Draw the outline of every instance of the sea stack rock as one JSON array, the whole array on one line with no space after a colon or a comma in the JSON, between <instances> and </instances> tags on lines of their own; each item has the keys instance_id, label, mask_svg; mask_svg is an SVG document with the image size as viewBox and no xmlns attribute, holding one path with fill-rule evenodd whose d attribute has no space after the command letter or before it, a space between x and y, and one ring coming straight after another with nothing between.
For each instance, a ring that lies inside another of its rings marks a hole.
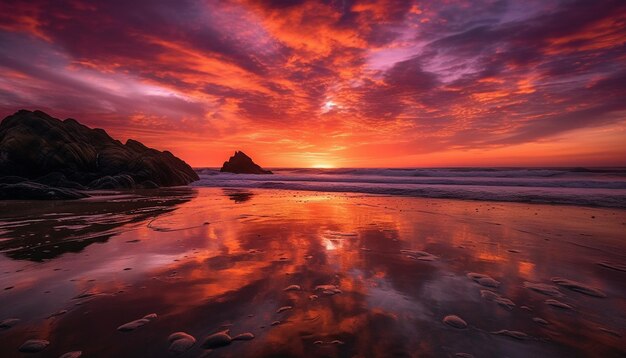
<instances>
[{"instance_id":1,"label":"sea stack rock","mask_svg":"<svg viewBox=\"0 0 626 358\"><path fill-rule=\"evenodd\" d=\"M234 155L230 157L228 161L224 162L224 163L220 171L223 172L227 172L239 174L272 174L271 171L262 169L260 166L253 162L251 158L241 151L236 151Z\"/></svg>"},{"instance_id":2,"label":"sea stack rock","mask_svg":"<svg viewBox=\"0 0 626 358\"><path fill-rule=\"evenodd\" d=\"M21 110L0 122L0 172L4 177L0 178L0 198L14 198L24 196L29 198L52 199L71 196L72 191L94 189L151 188L158 186L176 186L185 185L199 179L197 174L188 164L166 151L162 152L145 146L139 142L130 139L124 144L112 138L102 129L92 129L81 124L73 119L60 120L40 111ZM49 198L45 187L67 189L62 192L49 191Z\"/></svg>"}]
</instances>

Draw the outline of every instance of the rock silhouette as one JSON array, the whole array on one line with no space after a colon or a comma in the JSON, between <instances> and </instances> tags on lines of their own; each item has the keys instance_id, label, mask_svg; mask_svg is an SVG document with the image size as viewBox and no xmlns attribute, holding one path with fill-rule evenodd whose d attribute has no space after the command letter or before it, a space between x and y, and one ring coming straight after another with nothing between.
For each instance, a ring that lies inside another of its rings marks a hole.
<instances>
[{"instance_id":1,"label":"rock silhouette","mask_svg":"<svg viewBox=\"0 0 626 358\"><path fill-rule=\"evenodd\" d=\"M224 162L224 163L220 171L223 172L227 172L239 174L272 174L271 171L262 169L260 166L253 162L251 158L241 151L236 151L234 155L230 157L228 161Z\"/></svg>"},{"instance_id":2,"label":"rock silhouette","mask_svg":"<svg viewBox=\"0 0 626 358\"><path fill-rule=\"evenodd\" d=\"M185 185L199 179L194 170L187 164L167 151L162 152L145 146L137 141L130 139L124 144L112 138L102 129L92 129L72 119L60 120L52 117L41 111L21 110L0 122L0 173L7 176L0 178L0 198L30 198L51 199L81 197L79 190L93 189L150 188L165 186L174 186ZM53 192L63 187L63 192Z\"/></svg>"}]
</instances>

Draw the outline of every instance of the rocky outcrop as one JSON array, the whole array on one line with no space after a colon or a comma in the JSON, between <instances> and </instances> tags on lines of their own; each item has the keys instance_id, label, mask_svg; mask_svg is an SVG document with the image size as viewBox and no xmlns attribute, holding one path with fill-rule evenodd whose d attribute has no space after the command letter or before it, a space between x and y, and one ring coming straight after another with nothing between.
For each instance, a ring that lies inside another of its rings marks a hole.
<instances>
[{"instance_id":1,"label":"rocky outcrop","mask_svg":"<svg viewBox=\"0 0 626 358\"><path fill-rule=\"evenodd\" d=\"M4 183L0 190L4 192L0 197L12 197L30 191L36 197L43 187L77 190L94 189L111 189L185 185L199 179L195 171L187 164L167 151L162 152L145 146L138 142L130 139L124 144L112 138L102 129L92 129L81 124L73 119L59 120L39 111L22 110L5 118L0 125L0 173L7 176L0 179L0 183ZM12 194L7 192L17 190L12 184L24 183L19 190Z\"/></svg>"},{"instance_id":2,"label":"rocky outcrop","mask_svg":"<svg viewBox=\"0 0 626 358\"><path fill-rule=\"evenodd\" d=\"M244 153L240 151L236 151L234 155L230 157L228 161L224 162L224 163L220 171L241 174L272 174L271 171L262 169L260 166L253 162L251 158Z\"/></svg>"}]
</instances>

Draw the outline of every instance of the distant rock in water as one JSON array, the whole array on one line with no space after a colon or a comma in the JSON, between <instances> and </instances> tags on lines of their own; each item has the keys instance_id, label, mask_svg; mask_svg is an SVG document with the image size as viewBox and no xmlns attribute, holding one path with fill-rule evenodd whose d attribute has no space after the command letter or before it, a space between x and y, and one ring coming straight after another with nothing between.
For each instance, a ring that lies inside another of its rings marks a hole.
<instances>
[{"instance_id":1,"label":"distant rock in water","mask_svg":"<svg viewBox=\"0 0 626 358\"><path fill-rule=\"evenodd\" d=\"M260 166L253 162L251 158L244 153L240 151L236 151L234 155L230 157L228 161L224 162L224 163L220 171L223 172L227 172L239 174L272 174L271 171L262 169Z\"/></svg>"},{"instance_id":2,"label":"distant rock in water","mask_svg":"<svg viewBox=\"0 0 626 358\"><path fill-rule=\"evenodd\" d=\"M112 138L102 129L92 129L81 124L73 119L59 120L39 111L21 110L0 122L0 171L5 177L0 178L0 198L57 199L61 198L82 197L75 191L89 189L152 188L158 186L174 186L185 185L199 179L195 171L187 164L167 151L162 152L145 146L139 142L130 139L124 144ZM65 192L59 192L59 188L64 188Z\"/></svg>"}]
</instances>

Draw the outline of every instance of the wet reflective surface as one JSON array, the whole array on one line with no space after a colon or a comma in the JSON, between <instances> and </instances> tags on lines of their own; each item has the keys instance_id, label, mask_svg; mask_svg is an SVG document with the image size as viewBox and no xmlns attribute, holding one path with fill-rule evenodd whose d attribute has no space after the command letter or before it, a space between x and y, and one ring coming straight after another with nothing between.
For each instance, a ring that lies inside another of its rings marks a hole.
<instances>
[{"instance_id":1,"label":"wet reflective surface","mask_svg":"<svg viewBox=\"0 0 626 358\"><path fill-rule=\"evenodd\" d=\"M119 195L111 198L71 202L0 202L0 356L24 356L17 349L29 339L49 341L49 346L32 356L58 357L67 352L82 351L85 357L168 357L171 342L178 342L185 357L300 356L452 356L461 352L479 357L618 356L625 355L626 301L626 210L374 196L355 194L201 188ZM202 346L207 336L226 330L229 337L250 333L219 348L220 334ZM167 341L173 332L184 332L198 341L181 335Z\"/></svg>"}]
</instances>

